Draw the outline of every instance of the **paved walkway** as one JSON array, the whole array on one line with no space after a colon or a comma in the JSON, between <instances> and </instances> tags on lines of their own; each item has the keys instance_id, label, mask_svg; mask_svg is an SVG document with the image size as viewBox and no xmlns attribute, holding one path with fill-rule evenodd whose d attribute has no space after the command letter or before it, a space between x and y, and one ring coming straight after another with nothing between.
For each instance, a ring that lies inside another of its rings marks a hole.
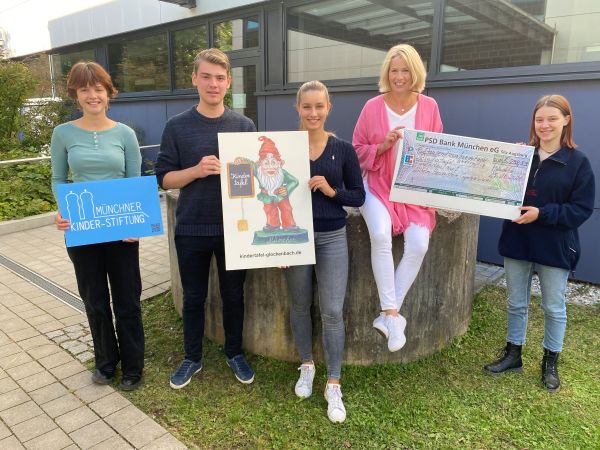
<instances>
[{"instance_id":1,"label":"paved walkway","mask_svg":"<svg viewBox=\"0 0 600 450\"><path fill-rule=\"evenodd\" d=\"M130 448L157 449L182 449L186 447L111 387L92 384L90 373L82 363L92 358L91 338L85 315L29 281L0 265L0 449L40 449L87 448L112 450ZM75 296L77 291L72 265L68 258L61 235L51 224L37 228L0 235L0 255L42 277L42 285L63 290L49 289L60 295L70 292ZM143 282L143 298L151 297L169 288L167 246L166 237L142 239L140 256Z\"/></svg>"},{"instance_id":2,"label":"paved walkway","mask_svg":"<svg viewBox=\"0 0 600 450\"><path fill-rule=\"evenodd\" d=\"M121 448L178 449L186 447L111 387L92 384L90 373L82 364L94 357L89 329L77 291L73 268L66 252L62 235L51 223L25 230L26 224L10 224L10 233L3 234L0 224L0 449L40 449L87 448L116 450ZM167 290L170 286L167 238L163 236L141 239L140 258L144 300ZM488 283L496 282L503 273L502 268L478 263L475 281L476 291Z\"/></svg>"}]
</instances>

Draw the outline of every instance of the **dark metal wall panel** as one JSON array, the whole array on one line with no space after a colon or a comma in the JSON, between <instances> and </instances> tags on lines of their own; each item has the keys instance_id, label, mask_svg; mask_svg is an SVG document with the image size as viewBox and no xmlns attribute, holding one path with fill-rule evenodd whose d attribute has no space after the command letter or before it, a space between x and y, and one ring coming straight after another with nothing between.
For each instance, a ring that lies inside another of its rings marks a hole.
<instances>
[{"instance_id":1,"label":"dark metal wall panel","mask_svg":"<svg viewBox=\"0 0 600 450\"><path fill-rule=\"evenodd\" d=\"M133 125L143 131L144 137L143 145L150 145L159 144L164 126L167 120L171 117L189 108L198 102L193 99L185 99L183 100L174 100L166 101L164 100L123 102L112 105L109 114L111 118L129 125Z\"/></svg>"},{"instance_id":2,"label":"dark metal wall panel","mask_svg":"<svg viewBox=\"0 0 600 450\"><path fill-rule=\"evenodd\" d=\"M439 104L445 133L465 135L511 142L528 141L532 110L537 99L543 95L555 93L563 95L570 101L574 114L574 135L579 149L585 152L591 163L596 177L600 177L600 153L597 142L598 114L596 106L600 100L600 81L584 81L553 83L510 84L502 85L443 88L430 89L429 94L435 98ZM600 208L600 183L596 182L595 208Z\"/></svg>"},{"instance_id":3,"label":"dark metal wall panel","mask_svg":"<svg viewBox=\"0 0 600 450\"><path fill-rule=\"evenodd\" d=\"M165 112L164 102L151 102L146 101L142 102L125 102L112 105L109 112L109 116L113 119L134 127L143 131L143 145L152 145L160 142L160 138L164 124Z\"/></svg>"},{"instance_id":4,"label":"dark metal wall panel","mask_svg":"<svg viewBox=\"0 0 600 450\"><path fill-rule=\"evenodd\" d=\"M326 125L327 129L333 132L339 137L348 141L351 141L354 128L362 107L367 100L377 94L377 91L371 92L345 92L331 93L331 101L334 106ZM265 97L266 118L265 123L265 129L274 131L287 130L298 130L298 115L295 109L296 98L295 93L292 95L275 95Z\"/></svg>"},{"instance_id":5,"label":"dark metal wall panel","mask_svg":"<svg viewBox=\"0 0 600 450\"><path fill-rule=\"evenodd\" d=\"M429 91L439 104L446 133L472 136L514 142L527 141L533 105L540 96L551 93L561 94L568 98L574 111L574 123L575 139L580 148L589 158L596 176L595 213L580 229L580 236L582 244L582 256L574 278L600 284L600 239L600 153L597 142L598 115L596 106L600 100L600 82L592 80L555 83L537 83L445 88L436 88ZM480 224L478 260L502 264L502 259L497 252L497 242L500 234L501 220L482 217Z\"/></svg>"},{"instance_id":6,"label":"dark metal wall panel","mask_svg":"<svg viewBox=\"0 0 600 450\"><path fill-rule=\"evenodd\" d=\"M591 218L583 224L579 231L582 251L580 260L575 274L575 278L581 280L600 284L600 209L595 209ZM599 172L595 172L597 184L600 177Z\"/></svg>"},{"instance_id":7,"label":"dark metal wall panel","mask_svg":"<svg viewBox=\"0 0 600 450\"><path fill-rule=\"evenodd\" d=\"M575 137L580 149L588 155L597 177L596 208L594 215L580 230L583 252L575 277L580 280L600 283L600 207L600 152L594 138L598 123L598 116L595 107L600 101L600 81L513 84L429 89L428 94L436 99L439 105L446 133L472 136L514 142L527 140L533 104L542 95L548 93L561 93L571 101L574 111ZM114 119L135 124L145 130L146 144L159 143L164 124L168 118L196 104L195 98L169 101L160 100L120 103L112 106L111 115ZM369 92L336 92L331 94L333 106L327 127L341 138L350 141L356 121L366 100L378 94L375 88ZM290 94L260 96L258 103L259 115L263 120L260 129L275 131L298 129L298 118L295 109L295 92ZM482 217L480 224L478 260L501 264L502 260L497 251L497 243L500 232L501 220Z\"/></svg>"}]
</instances>

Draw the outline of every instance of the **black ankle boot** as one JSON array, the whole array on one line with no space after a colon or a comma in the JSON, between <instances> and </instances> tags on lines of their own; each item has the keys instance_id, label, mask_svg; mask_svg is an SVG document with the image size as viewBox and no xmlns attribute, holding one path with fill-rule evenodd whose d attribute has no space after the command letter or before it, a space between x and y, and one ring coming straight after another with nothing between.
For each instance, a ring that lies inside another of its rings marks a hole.
<instances>
[{"instance_id":1,"label":"black ankle boot","mask_svg":"<svg viewBox=\"0 0 600 450\"><path fill-rule=\"evenodd\" d=\"M544 354L541 367L542 371L542 382L546 388L550 392L557 392L560 388L560 381L557 367L558 363L559 353L550 351L544 348Z\"/></svg>"},{"instance_id":2,"label":"black ankle boot","mask_svg":"<svg viewBox=\"0 0 600 450\"><path fill-rule=\"evenodd\" d=\"M507 341L506 347L501 350L500 357L498 360L484 366L484 370L492 374L500 374L507 371L522 372L522 361L521 354L522 346L513 344Z\"/></svg>"}]
</instances>

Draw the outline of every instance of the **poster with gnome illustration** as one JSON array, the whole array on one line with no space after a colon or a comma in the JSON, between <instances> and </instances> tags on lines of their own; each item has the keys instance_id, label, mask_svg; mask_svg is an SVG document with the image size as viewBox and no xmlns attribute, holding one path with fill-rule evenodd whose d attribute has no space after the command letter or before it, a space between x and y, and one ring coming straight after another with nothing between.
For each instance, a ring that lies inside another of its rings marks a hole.
<instances>
[{"instance_id":1,"label":"poster with gnome illustration","mask_svg":"<svg viewBox=\"0 0 600 450\"><path fill-rule=\"evenodd\" d=\"M227 270L315 264L311 195L309 187L310 171L308 136L306 131L285 132L219 133L219 158L221 162L221 180L226 266Z\"/></svg>"}]
</instances>

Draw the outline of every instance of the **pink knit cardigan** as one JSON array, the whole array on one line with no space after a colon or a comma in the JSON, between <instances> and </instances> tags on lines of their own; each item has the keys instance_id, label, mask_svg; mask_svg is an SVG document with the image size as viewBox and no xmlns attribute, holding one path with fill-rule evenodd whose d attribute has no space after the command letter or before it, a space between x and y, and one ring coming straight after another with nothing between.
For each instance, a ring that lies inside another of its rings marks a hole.
<instances>
[{"instance_id":1,"label":"pink knit cardigan","mask_svg":"<svg viewBox=\"0 0 600 450\"><path fill-rule=\"evenodd\" d=\"M357 152L360 165L364 173L368 174L368 181L369 191L375 195L387 208L392 220L392 232L394 236L403 233L407 226L411 223L426 227L431 233L435 226L435 210L431 208L394 202L390 202L389 197L395 165L394 151L390 150L378 156L377 151L377 146L384 142L385 136L389 131L390 127L384 101L382 94L367 101L358 119L353 136L353 144ZM426 131L443 132L443 126L436 101L430 97L420 94L418 96L415 123L415 129Z\"/></svg>"}]
</instances>

